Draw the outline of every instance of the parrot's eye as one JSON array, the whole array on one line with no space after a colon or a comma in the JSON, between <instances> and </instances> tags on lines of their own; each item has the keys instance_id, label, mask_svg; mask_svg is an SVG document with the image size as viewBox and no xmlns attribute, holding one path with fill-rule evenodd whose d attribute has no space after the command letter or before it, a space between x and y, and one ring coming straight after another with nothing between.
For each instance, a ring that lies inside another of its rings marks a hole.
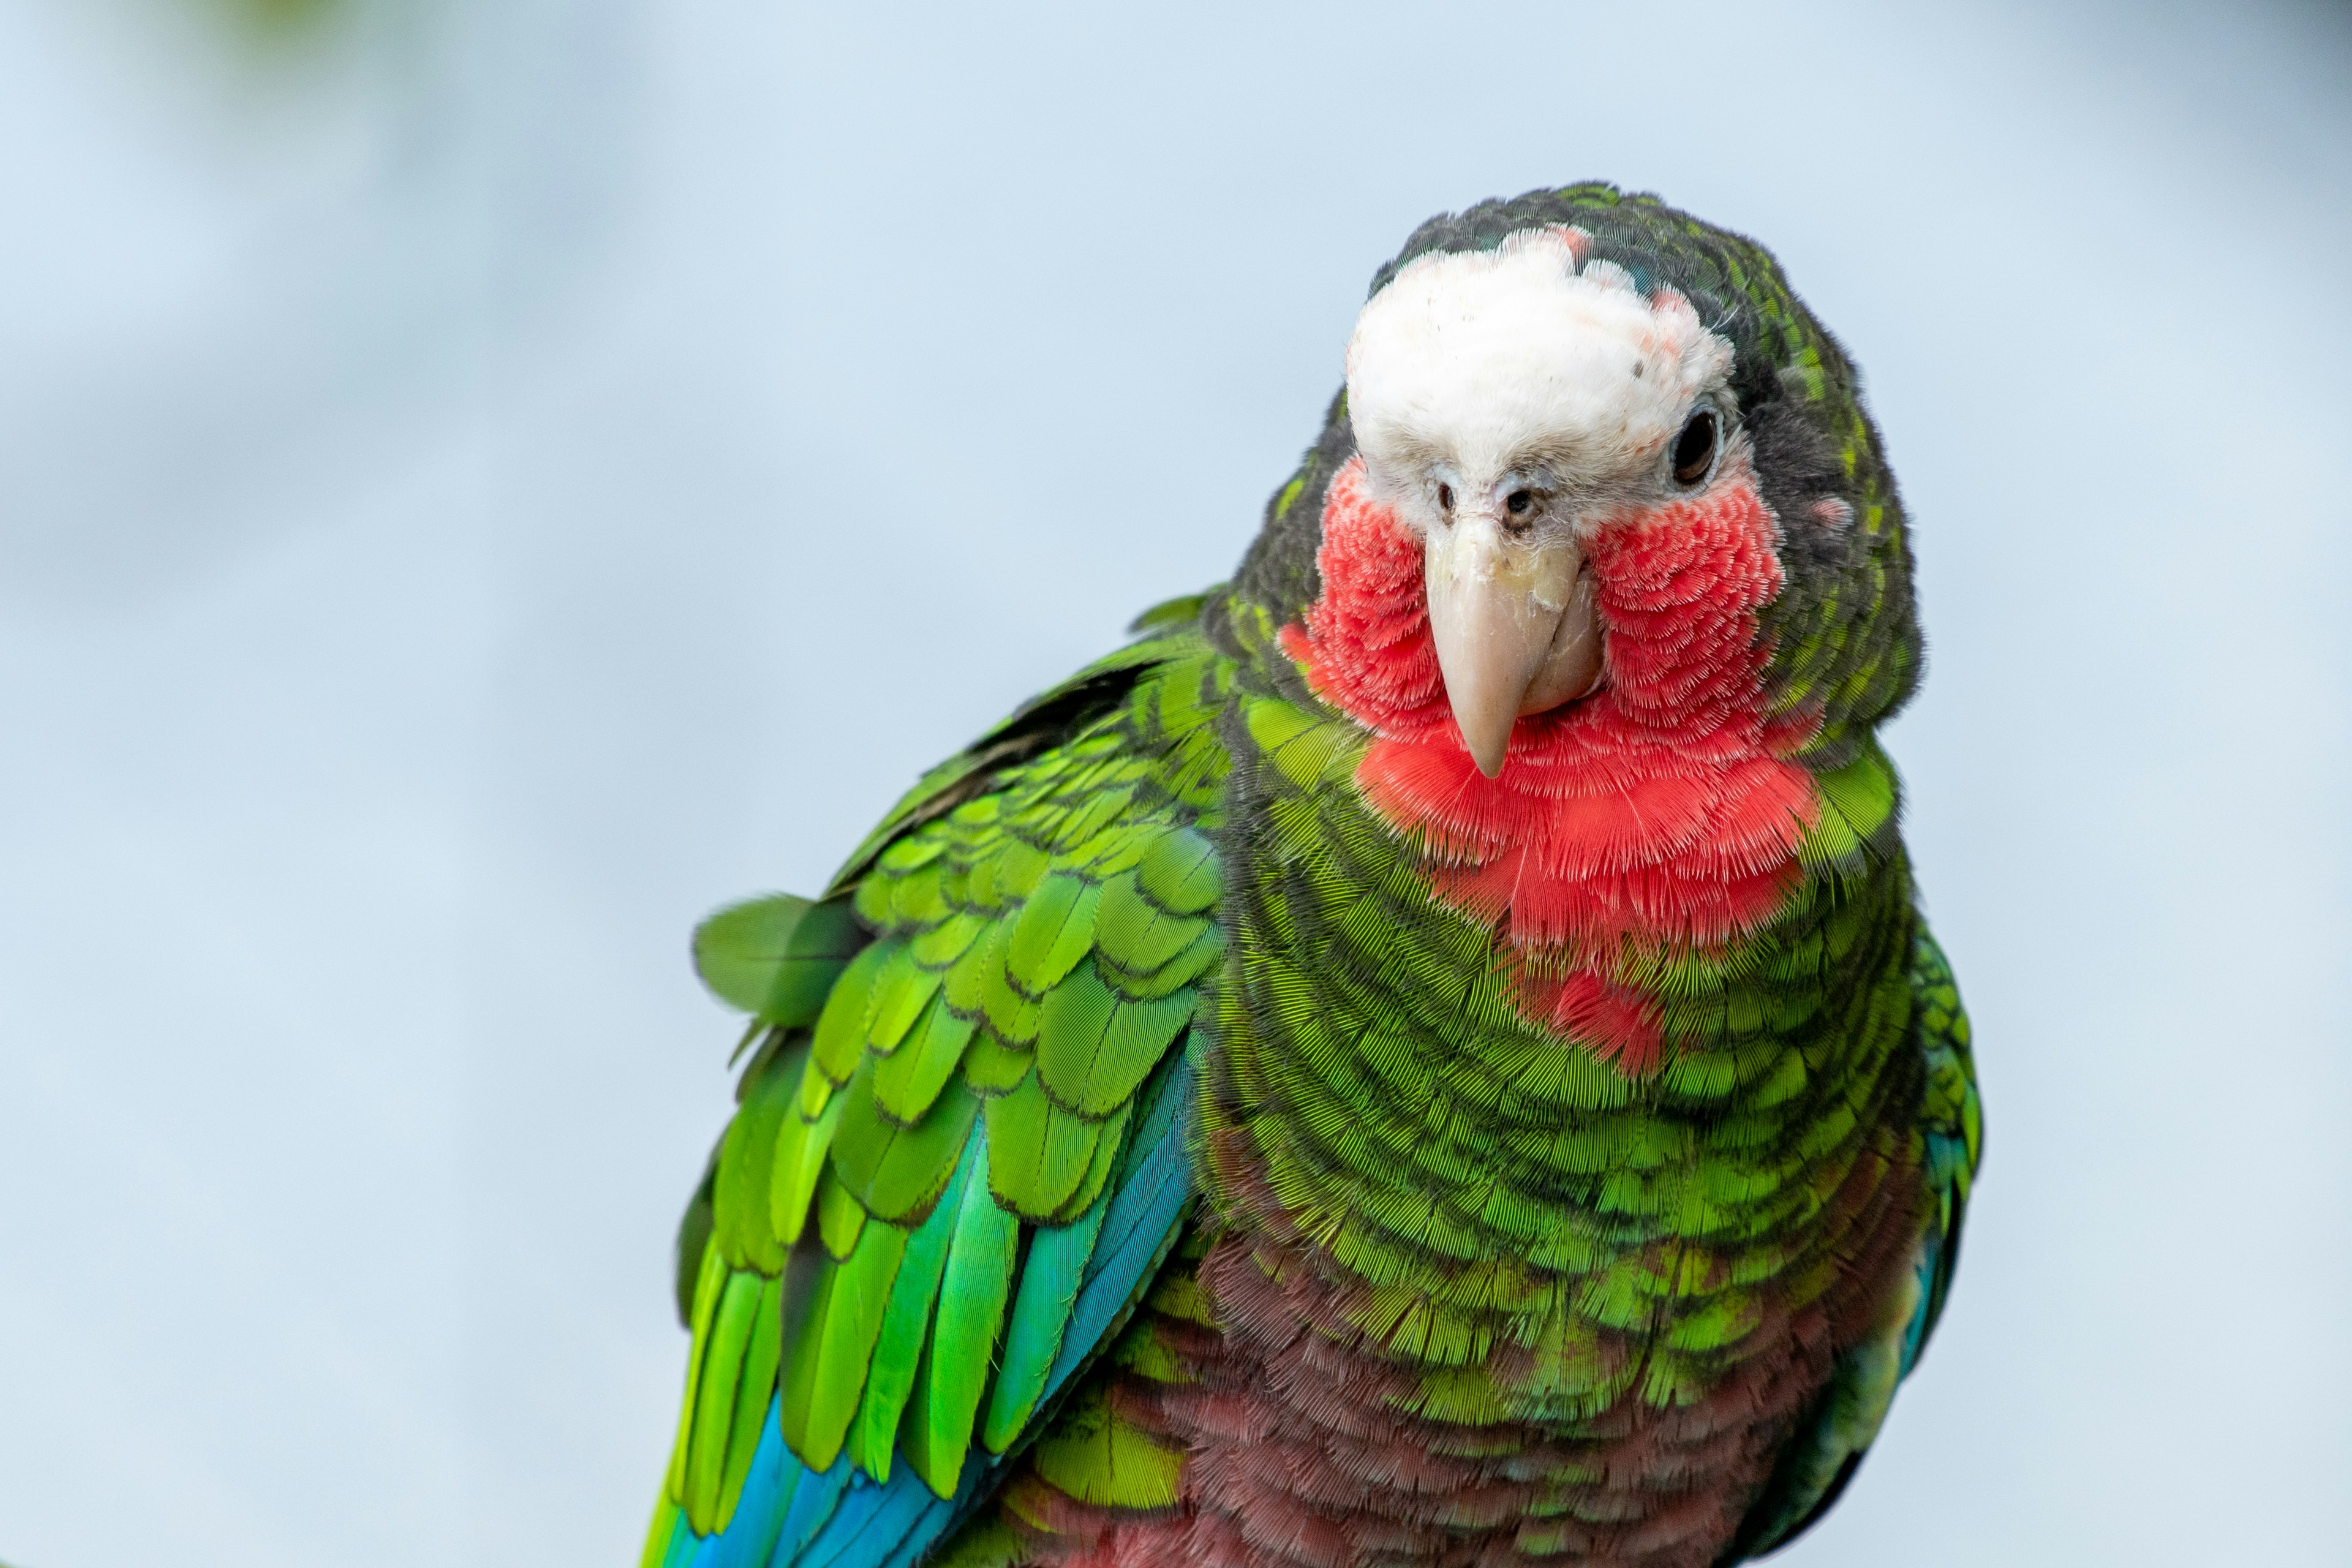
<instances>
[{"instance_id":1,"label":"parrot's eye","mask_svg":"<svg viewBox=\"0 0 2352 1568\"><path fill-rule=\"evenodd\" d=\"M1718 417L1713 409L1702 408L1692 414L1677 438L1672 455L1674 479L1678 484L1687 487L1696 485L1706 477L1713 465L1718 444Z\"/></svg>"},{"instance_id":2,"label":"parrot's eye","mask_svg":"<svg viewBox=\"0 0 2352 1568\"><path fill-rule=\"evenodd\" d=\"M1511 491L1506 501L1507 511L1513 516L1525 516L1533 507L1534 500L1532 492L1525 488Z\"/></svg>"},{"instance_id":3,"label":"parrot's eye","mask_svg":"<svg viewBox=\"0 0 2352 1568\"><path fill-rule=\"evenodd\" d=\"M1440 483L1437 488L1437 500L1441 510L1450 513L1454 503L1454 493L1449 483Z\"/></svg>"}]
</instances>

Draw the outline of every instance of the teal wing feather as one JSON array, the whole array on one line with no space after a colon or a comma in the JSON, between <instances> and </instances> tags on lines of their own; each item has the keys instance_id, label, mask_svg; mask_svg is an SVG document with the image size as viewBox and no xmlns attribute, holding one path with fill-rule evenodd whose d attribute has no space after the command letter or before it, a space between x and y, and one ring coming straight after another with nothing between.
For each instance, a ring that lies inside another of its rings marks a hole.
<instances>
[{"instance_id":1,"label":"teal wing feather","mask_svg":"<svg viewBox=\"0 0 2352 1568\"><path fill-rule=\"evenodd\" d=\"M1829 1510L1854 1474L1885 1418L1897 1385L1914 1369L1940 1317L1957 1265L1966 1206L1982 1152L1982 1119L1970 1046L1970 1028L1948 962L1922 921L1917 927L1908 974L1915 1038L1926 1073L1918 1121L1923 1167L1933 1205L1916 1251L1913 1273L1904 1296L1909 1310L1893 1315L1887 1333L1845 1353L1811 1425L1785 1452L1727 1562L1761 1553L1790 1542Z\"/></svg>"},{"instance_id":2,"label":"teal wing feather","mask_svg":"<svg viewBox=\"0 0 2352 1568\"><path fill-rule=\"evenodd\" d=\"M1917 1027L1928 1074L1922 1112L1927 1173L1937 1205L1919 1262L1920 1302L1906 1331L1900 1371L1906 1376L1918 1360L1941 1315L1957 1265L1966 1208L1982 1152L1982 1110L1974 1070L1969 1024L1948 961L1923 922L1916 938L1911 977Z\"/></svg>"},{"instance_id":3,"label":"teal wing feather","mask_svg":"<svg viewBox=\"0 0 2352 1568\"><path fill-rule=\"evenodd\" d=\"M679 1432L644 1562L682 1568L736 1563L870 1568L913 1559L980 1501L1150 1283L1180 1226L1191 1189L1181 1122L1192 1083L1182 1043L1223 947L1214 819L1225 763L1214 723L1231 672L1180 616L1033 703L918 785L857 851L822 900L774 897L719 911L697 932L697 965L715 994L753 1016L737 1111L680 1233L681 1294L694 1337Z\"/></svg>"}]
</instances>

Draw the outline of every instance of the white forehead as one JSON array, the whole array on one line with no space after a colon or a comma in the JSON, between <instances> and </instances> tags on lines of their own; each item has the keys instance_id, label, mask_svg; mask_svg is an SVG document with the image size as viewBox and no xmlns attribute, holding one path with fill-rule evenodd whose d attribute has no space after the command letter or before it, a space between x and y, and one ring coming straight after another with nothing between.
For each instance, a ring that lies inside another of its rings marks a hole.
<instances>
[{"instance_id":1,"label":"white forehead","mask_svg":"<svg viewBox=\"0 0 2352 1568\"><path fill-rule=\"evenodd\" d=\"M1461 483L1484 483L1532 461L1603 482L1647 467L1676 432L1700 393L1727 377L1734 359L1728 342L1706 330L1686 300L1670 290L1644 299L1624 269L1606 260L1578 268L1579 234L1553 227L1516 233L1492 252L1432 253L1409 263L1363 308L1346 355L1349 406L1358 445L1376 475L1398 482L1434 462L1449 465Z\"/></svg>"}]
</instances>

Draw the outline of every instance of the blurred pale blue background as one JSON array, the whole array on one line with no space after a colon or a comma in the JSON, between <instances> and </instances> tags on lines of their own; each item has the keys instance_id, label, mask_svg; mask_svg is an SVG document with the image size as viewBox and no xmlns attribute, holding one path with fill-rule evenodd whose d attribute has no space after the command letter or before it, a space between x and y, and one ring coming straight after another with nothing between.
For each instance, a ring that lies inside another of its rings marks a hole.
<instances>
[{"instance_id":1,"label":"blurred pale blue background","mask_svg":"<svg viewBox=\"0 0 2352 1568\"><path fill-rule=\"evenodd\" d=\"M1954 1311L1855 1489L1790 1563L2336 1563L2352 1555L2352 1040L2348 421L2352 421L2352 23L2346 13L2256 5L1562 5L917 8L585 0L477 6L315 0L0 0L0 1555L34 1568L631 1562L671 1431L684 1347L667 1300L670 1226L729 1103L730 1023L689 978L685 933L717 901L770 887L809 889L916 771L1114 638L1135 608L1223 575L1318 418L1369 273L1427 213L1580 175L1643 186L1765 239L1863 363L1916 520L1934 668L1895 738L1931 907L1977 1017L1992 1141Z\"/></svg>"}]
</instances>

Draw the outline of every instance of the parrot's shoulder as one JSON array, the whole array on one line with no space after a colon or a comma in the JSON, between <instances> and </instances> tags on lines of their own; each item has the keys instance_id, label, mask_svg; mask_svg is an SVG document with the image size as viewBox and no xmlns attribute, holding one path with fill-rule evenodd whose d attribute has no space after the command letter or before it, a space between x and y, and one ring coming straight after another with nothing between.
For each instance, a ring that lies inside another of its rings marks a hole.
<instances>
[{"instance_id":1,"label":"parrot's shoulder","mask_svg":"<svg viewBox=\"0 0 2352 1568\"><path fill-rule=\"evenodd\" d=\"M1236 661L1204 637L1196 615L1204 595L1193 595L1147 611L1131 628L1142 635L1024 703L967 747L929 770L887 811L835 874L827 896L848 894L873 871L883 850L978 798L1019 794L1033 811L1049 800L1072 805L1089 788L1111 791L1130 784L1180 796L1192 816L1210 815L1228 765L1215 724L1234 686Z\"/></svg>"}]
</instances>

